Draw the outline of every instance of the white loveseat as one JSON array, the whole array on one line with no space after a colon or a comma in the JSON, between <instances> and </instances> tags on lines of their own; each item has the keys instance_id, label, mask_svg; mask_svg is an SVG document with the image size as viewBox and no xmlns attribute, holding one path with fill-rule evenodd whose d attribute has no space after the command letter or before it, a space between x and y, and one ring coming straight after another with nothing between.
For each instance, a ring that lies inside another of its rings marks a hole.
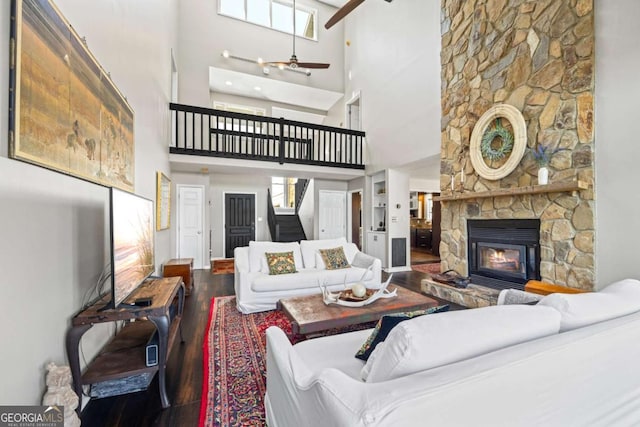
<instances>
[{"instance_id":1,"label":"white loveseat","mask_svg":"<svg viewBox=\"0 0 640 427\"><path fill-rule=\"evenodd\" d=\"M275 327L267 329L267 389L265 403L269 427L318 426L520 426L622 426L640 425L640 288L640 281L627 279L596 293L568 295L554 294L545 297L536 305L497 306L428 315L402 322L391 331L379 351L377 347L366 364L353 356L370 332L361 331L308 340L292 346L282 331ZM361 378L367 364L380 365L375 379L372 366L366 381Z\"/></svg>"},{"instance_id":2,"label":"white loveseat","mask_svg":"<svg viewBox=\"0 0 640 427\"><path fill-rule=\"evenodd\" d=\"M234 251L235 276L234 281L237 309L244 314L275 309L278 299L321 292L319 285L326 286L332 291L343 289L344 283L351 283L362 280L367 288L379 288L381 281L381 261L359 251L355 244L347 242L345 238L338 239L308 240L297 242L285 243L262 241L251 241L248 247L237 247ZM266 260L265 253L284 252L293 252L297 273L270 275ZM350 267L336 270L326 270L319 252L320 249L332 249L330 248L342 247Z\"/></svg>"}]
</instances>

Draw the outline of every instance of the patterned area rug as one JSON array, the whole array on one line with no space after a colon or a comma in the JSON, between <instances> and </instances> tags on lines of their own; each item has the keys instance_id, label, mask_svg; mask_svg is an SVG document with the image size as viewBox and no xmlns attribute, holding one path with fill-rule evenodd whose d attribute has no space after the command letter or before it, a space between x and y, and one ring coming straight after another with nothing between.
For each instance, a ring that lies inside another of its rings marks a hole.
<instances>
[{"instance_id":1,"label":"patterned area rug","mask_svg":"<svg viewBox=\"0 0 640 427\"><path fill-rule=\"evenodd\" d=\"M288 320L280 311L273 311L244 315L237 311L235 304L235 297L218 297L211 300L209 328L204 341L204 367L203 390L201 399L200 426L261 426L265 424L265 419L263 399L266 389L265 373L266 369L266 349L265 330L270 326L278 326L291 336L291 327Z\"/></svg>"},{"instance_id":2,"label":"patterned area rug","mask_svg":"<svg viewBox=\"0 0 640 427\"><path fill-rule=\"evenodd\" d=\"M440 273L441 271L441 264L439 263L428 263L426 264L416 264L411 266L412 270L420 272L429 274L433 274Z\"/></svg>"},{"instance_id":3,"label":"patterned area rug","mask_svg":"<svg viewBox=\"0 0 640 427\"><path fill-rule=\"evenodd\" d=\"M279 326L293 343L306 339L302 336L292 336L290 323L284 314L277 310L245 315L237 311L235 296L211 299L210 318L203 346L204 355L203 360L204 372L199 425L207 427L218 426L265 426L265 417L263 397L266 391L266 343L265 330L271 326ZM373 327L375 323L369 323L338 330L330 330L325 334L331 334Z\"/></svg>"}]
</instances>

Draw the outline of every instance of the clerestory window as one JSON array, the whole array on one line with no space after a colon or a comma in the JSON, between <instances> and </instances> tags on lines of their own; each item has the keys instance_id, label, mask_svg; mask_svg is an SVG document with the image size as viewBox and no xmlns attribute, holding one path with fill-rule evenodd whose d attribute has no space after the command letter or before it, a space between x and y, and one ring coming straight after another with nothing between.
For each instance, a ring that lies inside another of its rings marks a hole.
<instances>
[{"instance_id":1,"label":"clerestory window","mask_svg":"<svg viewBox=\"0 0 640 427\"><path fill-rule=\"evenodd\" d=\"M286 0L218 0L218 14L242 20L291 34L293 33L293 26L292 13L293 3ZM317 40L317 10L300 4L296 3L296 23L295 27L297 36L313 40Z\"/></svg>"}]
</instances>

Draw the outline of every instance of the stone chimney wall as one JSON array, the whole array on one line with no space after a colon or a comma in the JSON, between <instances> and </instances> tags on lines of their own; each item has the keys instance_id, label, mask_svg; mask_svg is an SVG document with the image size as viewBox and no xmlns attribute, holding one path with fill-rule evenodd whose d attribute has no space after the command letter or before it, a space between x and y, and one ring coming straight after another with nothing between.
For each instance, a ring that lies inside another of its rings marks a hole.
<instances>
[{"instance_id":1,"label":"stone chimney wall","mask_svg":"<svg viewBox=\"0 0 640 427\"><path fill-rule=\"evenodd\" d=\"M475 172L469 158L470 137L476 122L492 106L503 103L512 105L522 112L526 123L528 148L541 144L566 149L555 154L549 167L551 183L580 180L589 184L589 189L577 192L551 193L446 201L442 202L442 239L440 250L444 269L453 268L461 274L467 274L467 219L520 218L541 218L541 280L576 288L593 289L595 277L594 252L594 114L594 25L593 0L442 0L441 26L442 42L441 60L442 110L441 192L445 196L451 193L451 176L455 177L455 191L466 193L537 185L537 166L528 149L520 164L510 175L495 181L484 179ZM464 183L459 179L464 166Z\"/></svg>"}]
</instances>

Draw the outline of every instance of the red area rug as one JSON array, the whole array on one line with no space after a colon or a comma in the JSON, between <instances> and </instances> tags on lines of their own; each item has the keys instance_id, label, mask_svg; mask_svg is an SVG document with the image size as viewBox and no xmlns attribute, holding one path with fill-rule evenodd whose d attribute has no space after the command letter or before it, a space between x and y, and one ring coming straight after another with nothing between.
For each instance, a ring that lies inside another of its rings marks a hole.
<instances>
[{"instance_id":1,"label":"red area rug","mask_svg":"<svg viewBox=\"0 0 640 427\"><path fill-rule=\"evenodd\" d=\"M430 263L426 264L416 264L411 266L412 270L422 272L422 273L433 274L441 273L441 264L439 263Z\"/></svg>"},{"instance_id":2,"label":"red area rug","mask_svg":"<svg viewBox=\"0 0 640 427\"><path fill-rule=\"evenodd\" d=\"M293 343L303 340L304 336L292 336L290 322L282 312L276 310L245 315L237 311L235 296L212 298L210 310L209 323L203 345L203 364L204 372L199 425L203 427L222 426L265 426L265 417L263 397L266 391L266 343L265 330L271 326L279 326ZM332 334L373 327L376 322L331 330L325 334Z\"/></svg>"},{"instance_id":3,"label":"red area rug","mask_svg":"<svg viewBox=\"0 0 640 427\"><path fill-rule=\"evenodd\" d=\"M291 326L285 315L278 311L273 311L244 315L237 311L235 304L235 297L219 297L211 300L209 327L204 342L204 366L203 389L201 399L200 426L261 426L265 424L265 418L263 398L266 390L266 351L265 330L271 326L278 326L291 336Z\"/></svg>"}]
</instances>

